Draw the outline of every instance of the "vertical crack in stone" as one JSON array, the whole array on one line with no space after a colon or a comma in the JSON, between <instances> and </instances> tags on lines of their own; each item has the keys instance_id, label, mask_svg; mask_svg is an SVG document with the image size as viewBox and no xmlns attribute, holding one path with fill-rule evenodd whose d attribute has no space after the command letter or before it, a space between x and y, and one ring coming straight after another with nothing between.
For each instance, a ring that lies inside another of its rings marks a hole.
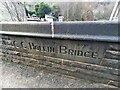
<instances>
[{"instance_id":1,"label":"vertical crack in stone","mask_svg":"<svg viewBox=\"0 0 120 90\"><path fill-rule=\"evenodd\" d=\"M54 38L54 24L55 23L51 22L51 26L52 34L52 38Z\"/></svg>"}]
</instances>

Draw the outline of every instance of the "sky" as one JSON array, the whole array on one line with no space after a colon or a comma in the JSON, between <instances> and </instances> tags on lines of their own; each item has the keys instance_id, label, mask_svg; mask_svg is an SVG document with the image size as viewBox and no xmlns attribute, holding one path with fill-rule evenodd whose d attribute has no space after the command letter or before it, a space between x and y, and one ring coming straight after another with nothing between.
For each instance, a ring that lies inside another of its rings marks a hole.
<instances>
[{"instance_id":1,"label":"sky","mask_svg":"<svg viewBox=\"0 0 120 90\"><path fill-rule=\"evenodd\" d=\"M14 2L18 1L22 1L25 2L23 1L28 2L34 2L38 1L43 2L115 2L117 0L0 0L1 1L9 1L7 2L11 1Z\"/></svg>"},{"instance_id":2,"label":"sky","mask_svg":"<svg viewBox=\"0 0 120 90\"><path fill-rule=\"evenodd\" d=\"M28 2L38 1L42 1L45 2L43 1L48 2L113 2L117 0L19 0L22 1L27 1L25 2L29 1Z\"/></svg>"}]
</instances>

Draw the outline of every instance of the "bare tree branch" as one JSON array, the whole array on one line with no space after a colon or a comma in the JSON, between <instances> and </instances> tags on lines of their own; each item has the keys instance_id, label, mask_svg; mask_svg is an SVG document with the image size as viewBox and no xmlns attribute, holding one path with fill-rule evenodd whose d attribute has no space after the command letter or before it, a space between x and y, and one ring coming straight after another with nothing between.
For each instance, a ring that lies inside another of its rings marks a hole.
<instances>
[{"instance_id":1,"label":"bare tree branch","mask_svg":"<svg viewBox=\"0 0 120 90\"><path fill-rule=\"evenodd\" d=\"M12 21L14 21L13 16L13 15L7 2L1 2L1 3L7 10L10 16Z\"/></svg>"},{"instance_id":2,"label":"bare tree branch","mask_svg":"<svg viewBox=\"0 0 120 90\"><path fill-rule=\"evenodd\" d=\"M24 14L25 12L24 6L21 2L17 0L18 1L11 0L13 1L9 0L3 0L5 1L0 1L0 2L5 8L9 14L12 21L22 21L26 20L26 15ZM20 3L22 4L19 4Z\"/></svg>"}]
</instances>

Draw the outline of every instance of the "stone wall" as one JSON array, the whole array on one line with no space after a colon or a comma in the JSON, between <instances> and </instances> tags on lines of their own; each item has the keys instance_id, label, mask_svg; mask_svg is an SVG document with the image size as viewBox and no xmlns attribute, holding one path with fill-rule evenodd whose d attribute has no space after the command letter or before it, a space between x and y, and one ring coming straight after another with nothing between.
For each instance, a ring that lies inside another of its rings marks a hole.
<instances>
[{"instance_id":1,"label":"stone wall","mask_svg":"<svg viewBox=\"0 0 120 90\"><path fill-rule=\"evenodd\" d=\"M2 40L1 51L0 55L2 55L2 60L16 63L34 67L37 69L48 70L46 71L52 72L59 73L79 78L83 78L89 80L109 85L117 86L118 87L120 80L118 79L119 75L120 55L120 48L119 42L120 44L118 33L118 23L104 22L63 22L61 23L1 23L2 27L2 31L0 31L0 35L2 36Z\"/></svg>"}]
</instances>

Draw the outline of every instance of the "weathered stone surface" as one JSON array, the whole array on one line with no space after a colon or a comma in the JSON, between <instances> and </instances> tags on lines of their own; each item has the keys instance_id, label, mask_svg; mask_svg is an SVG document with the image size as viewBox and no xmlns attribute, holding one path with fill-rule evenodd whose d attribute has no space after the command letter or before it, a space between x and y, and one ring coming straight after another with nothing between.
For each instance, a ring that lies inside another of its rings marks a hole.
<instances>
[{"instance_id":1,"label":"weathered stone surface","mask_svg":"<svg viewBox=\"0 0 120 90\"><path fill-rule=\"evenodd\" d=\"M79 78L83 78L97 82L116 86L118 87L120 80L118 79L120 75L119 72L120 66L119 68L120 62L120 52L119 45L120 41L118 39L118 28L116 27L119 23L103 22L98 23L96 22L84 22L86 23L77 22L71 23L73 22L66 22L64 23L52 23L54 24L46 23L33 23L35 24L29 23L3 23L3 29L0 33L2 35L2 39L1 43L2 43L0 51L0 56L2 56L2 60L24 65L29 66L30 66L41 69L51 72L59 73Z\"/></svg>"},{"instance_id":2,"label":"weathered stone surface","mask_svg":"<svg viewBox=\"0 0 120 90\"><path fill-rule=\"evenodd\" d=\"M52 73L42 70L31 67L30 67L23 65L16 64L14 63L2 62L2 65L0 65L0 73L3 73L0 76L0 81L2 81L2 83L0 85L0 89L4 88L8 88L12 90L17 89L15 88L22 89L20 88L25 88L30 90L30 88L36 88L34 89L38 88L38 89L39 90L39 88L48 88L48 89L53 88L115 88L115 87L108 85L106 85L98 83L91 82L87 80L81 79L79 79L71 77L57 73Z\"/></svg>"}]
</instances>

